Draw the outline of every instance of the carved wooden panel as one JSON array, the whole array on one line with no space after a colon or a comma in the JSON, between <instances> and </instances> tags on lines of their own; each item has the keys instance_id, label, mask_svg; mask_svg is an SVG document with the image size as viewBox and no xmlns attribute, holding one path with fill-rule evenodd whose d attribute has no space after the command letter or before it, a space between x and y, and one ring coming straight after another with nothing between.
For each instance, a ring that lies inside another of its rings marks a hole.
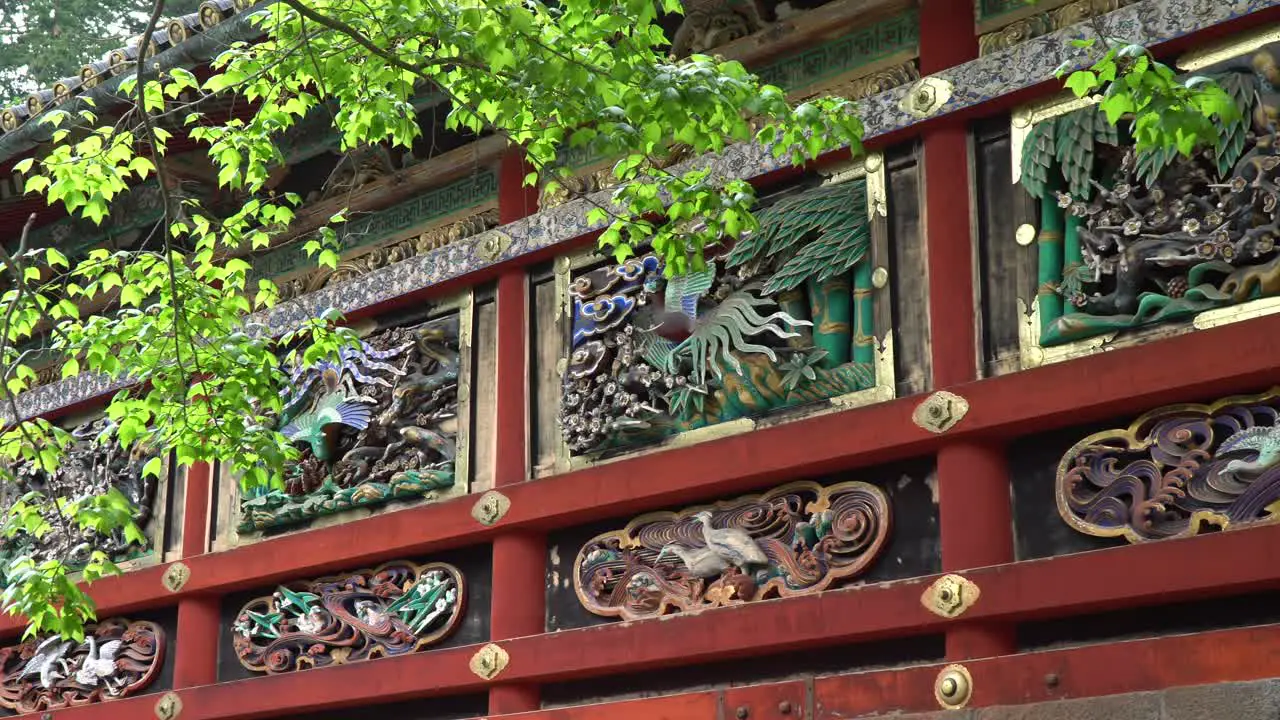
<instances>
[{"instance_id":1,"label":"carved wooden panel","mask_svg":"<svg viewBox=\"0 0 1280 720\"><path fill-rule=\"evenodd\" d=\"M164 631L156 623L113 618L87 627L85 641L81 643L62 639L56 636L35 638L0 649L0 706L19 713L36 712L83 705L99 701L116 699L140 692L153 681L163 666L165 646Z\"/></svg>"},{"instance_id":2,"label":"carved wooden panel","mask_svg":"<svg viewBox=\"0 0 1280 720\"><path fill-rule=\"evenodd\" d=\"M248 670L273 674L410 653L438 642L454 631L463 616L466 602L466 586L462 572L452 565L438 562L421 565L397 560L373 569L283 585L273 594L250 601L238 612L232 629L234 650L241 664Z\"/></svg>"},{"instance_id":3,"label":"carved wooden panel","mask_svg":"<svg viewBox=\"0 0 1280 720\"><path fill-rule=\"evenodd\" d=\"M788 417L886 400L895 394L891 268L884 158L873 154L868 161L836 170L818 187L792 188L767 199L760 231L730 248L717 248L705 269L669 282L657 255L644 254L621 263L591 255L556 262L557 305L549 304L551 289L535 282L536 373L535 464L539 474L581 465L666 442L686 443L742 431ZM547 369L555 357L560 385L557 440L550 434L550 410L544 403L553 379Z\"/></svg>"},{"instance_id":4,"label":"carved wooden panel","mask_svg":"<svg viewBox=\"0 0 1280 720\"><path fill-rule=\"evenodd\" d=\"M470 466L473 305L470 294L430 309L426 320L386 318L363 337L361 348L345 351L342 365L295 368L281 432L293 433L302 454L298 464L286 470L284 487L242 489L232 477L220 477L217 547L230 547L271 535L383 512L410 503L439 500L467 493L470 479ZM343 408L353 408L352 421L331 422L320 436L304 432L309 412L336 398Z\"/></svg>"},{"instance_id":5,"label":"carved wooden panel","mask_svg":"<svg viewBox=\"0 0 1280 720\"><path fill-rule=\"evenodd\" d=\"M82 566L89 561L91 551L100 550L125 568L158 562L165 545L167 494L169 490L169 459L144 442L135 443L127 450L121 449L117 434L118 426L104 417L80 417L67 422L73 440L60 466L52 476L25 460L16 461L9 469L13 474L15 482L0 483L0 508L5 512L28 493L36 492L47 498L69 499L118 492L133 506L132 519L145 536L145 543L129 542L121 530L108 535L73 524L59 523L53 503L45 503L43 514L50 525L49 532L39 537L20 530L0 547L0 568L7 568L10 560L19 553L30 553L36 562L56 558L73 566ZM161 464L158 476L143 472L144 467L158 457Z\"/></svg>"},{"instance_id":6,"label":"carved wooden panel","mask_svg":"<svg viewBox=\"0 0 1280 720\"><path fill-rule=\"evenodd\" d=\"M585 544L578 553L573 572L574 587L583 606L594 614L631 620L684 611L818 592L837 582L860 575L878 558L889 537L892 518L887 495L875 485L853 481L825 487L813 482L803 481L786 485L759 496L749 496L711 506L640 516L621 530L602 534Z\"/></svg>"},{"instance_id":7,"label":"carved wooden panel","mask_svg":"<svg viewBox=\"0 0 1280 720\"><path fill-rule=\"evenodd\" d=\"M1125 123L1113 127L1098 106L1079 100L1058 100L1021 109L1012 118L1012 171L1016 182L1036 201L1038 221L1017 230L1014 237L1035 260L1036 277L1020 297L1019 366L1033 367L1153 338L1280 311L1280 252L1275 241L1280 224L1280 199L1273 180L1280 168L1273 118L1280 104L1273 81L1280 80L1280 45L1243 37L1238 46L1180 60L1182 68L1215 77L1241 110L1238 118L1216 123L1215 147L1186 157L1172 150L1136 151Z\"/></svg>"},{"instance_id":8,"label":"carved wooden panel","mask_svg":"<svg viewBox=\"0 0 1280 720\"><path fill-rule=\"evenodd\" d=\"M1225 398L1209 405L1189 404L1168 406L1143 415L1128 426L1095 433L1079 441L1060 460L1056 480L1056 503L1062 519L1078 532L1100 537L1123 537L1132 542L1190 536L1211 528L1230 529L1274 520L1280 501L1280 387L1259 395Z\"/></svg>"}]
</instances>

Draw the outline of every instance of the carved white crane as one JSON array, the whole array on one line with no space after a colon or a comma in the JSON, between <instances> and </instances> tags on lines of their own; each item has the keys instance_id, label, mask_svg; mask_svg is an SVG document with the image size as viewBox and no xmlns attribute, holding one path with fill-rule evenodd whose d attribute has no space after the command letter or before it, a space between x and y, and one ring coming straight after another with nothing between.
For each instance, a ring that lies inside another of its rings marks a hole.
<instances>
[{"instance_id":1,"label":"carved white crane","mask_svg":"<svg viewBox=\"0 0 1280 720\"><path fill-rule=\"evenodd\" d=\"M54 636L47 639L40 644L21 672L20 679L33 675L39 674L42 687L50 690L55 681L65 677L66 661L63 656L74 644L70 641L59 642L59 636ZM58 670L61 665L62 673Z\"/></svg>"},{"instance_id":2,"label":"carved white crane","mask_svg":"<svg viewBox=\"0 0 1280 720\"><path fill-rule=\"evenodd\" d=\"M90 687L95 686L101 681L105 684L109 690L113 690L110 681L116 670L116 655L122 645L122 641L118 640L109 641L98 647L95 636L89 635L86 640L89 650L80 667L75 673L76 682Z\"/></svg>"},{"instance_id":3,"label":"carved white crane","mask_svg":"<svg viewBox=\"0 0 1280 720\"><path fill-rule=\"evenodd\" d=\"M729 567L729 563L712 549L708 547L690 549L674 544L668 544L662 548L655 562L660 562L666 554L671 553L679 557L686 567L689 576L696 578L707 578L716 577Z\"/></svg>"},{"instance_id":4,"label":"carved white crane","mask_svg":"<svg viewBox=\"0 0 1280 720\"><path fill-rule=\"evenodd\" d=\"M712 516L711 511L701 511L693 517L702 523L703 535L707 548L730 564L746 572L749 566L767 566L770 562L768 557L751 536L745 531L739 528L713 528L711 524Z\"/></svg>"}]
</instances>

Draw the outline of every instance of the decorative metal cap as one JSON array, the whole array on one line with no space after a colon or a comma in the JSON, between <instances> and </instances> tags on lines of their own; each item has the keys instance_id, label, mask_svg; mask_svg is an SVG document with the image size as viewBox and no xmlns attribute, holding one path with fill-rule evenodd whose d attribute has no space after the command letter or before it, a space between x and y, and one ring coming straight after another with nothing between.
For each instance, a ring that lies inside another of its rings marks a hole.
<instances>
[{"instance_id":1,"label":"decorative metal cap","mask_svg":"<svg viewBox=\"0 0 1280 720\"><path fill-rule=\"evenodd\" d=\"M1023 246L1029 246L1035 242L1037 234L1036 229L1032 224L1024 223L1017 228L1015 238L1018 245Z\"/></svg>"},{"instance_id":2,"label":"decorative metal cap","mask_svg":"<svg viewBox=\"0 0 1280 720\"><path fill-rule=\"evenodd\" d=\"M162 578L162 584L168 591L176 593L182 589L190 578L190 568L180 561L171 564L166 570Z\"/></svg>"},{"instance_id":3,"label":"decorative metal cap","mask_svg":"<svg viewBox=\"0 0 1280 720\"><path fill-rule=\"evenodd\" d=\"M478 258L490 263L495 260L511 246L512 240L507 234L497 231L491 231L478 240L475 251Z\"/></svg>"},{"instance_id":4,"label":"decorative metal cap","mask_svg":"<svg viewBox=\"0 0 1280 720\"><path fill-rule=\"evenodd\" d=\"M509 510L511 504L509 498L495 490L490 490L480 497L473 506L471 514L477 521L486 526L491 526L501 520Z\"/></svg>"},{"instance_id":5,"label":"decorative metal cap","mask_svg":"<svg viewBox=\"0 0 1280 720\"><path fill-rule=\"evenodd\" d=\"M901 102L900 106L902 110L917 117L926 117L933 114L942 108L951 98L953 91L953 83L938 77L926 77L915 84Z\"/></svg>"},{"instance_id":6,"label":"decorative metal cap","mask_svg":"<svg viewBox=\"0 0 1280 720\"><path fill-rule=\"evenodd\" d=\"M971 581L959 575L950 574L937 579L923 594L920 601L929 611L946 618L954 618L960 616L976 603L980 595L979 587Z\"/></svg>"},{"instance_id":7,"label":"decorative metal cap","mask_svg":"<svg viewBox=\"0 0 1280 720\"><path fill-rule=\"evenodd\" d=\"M168 692L158 700L154 708L154 714L160 720L172 720L180 715L183 708L183 704L181 698L176 693Z\"/></svg>"},{"instance_id":8,"label":"decorative metal cap","mask_svg":"<svg viewBox=\"0 0 1280 720\"><path fill-rule=\"evenodd\" d=\"M509 655L505 650L496 644L490 643L480 649L470 660L469 667L474 674L485 680L490 680L498 676L509 663Z\"/></svg>"},{"instance_id":9,"label":"decorative metal cap","mask_svg":"<svg viewBox=\"0 0 1280 720\"><path fill-rule=\"evenodd\" d=\"M943 669L935 682L935 698L944 709L955 710L962 709L971 698L973 687L972 677L967 669L961 665L950 665Z\"/></svg>"},{"instance_id":10,"label":"decorative metal cap","mask_svg":"<svg viewBox=\"0 0 1280 720\"><path fill-rule=\"evenodd\" d=\"M956 425L967 413L969 405L965 399L953 393L945 391L937 391L931 395L918 405L913 414L913 422L923 429L936 433L944 433Z\"/></svg>"}]
</instances>

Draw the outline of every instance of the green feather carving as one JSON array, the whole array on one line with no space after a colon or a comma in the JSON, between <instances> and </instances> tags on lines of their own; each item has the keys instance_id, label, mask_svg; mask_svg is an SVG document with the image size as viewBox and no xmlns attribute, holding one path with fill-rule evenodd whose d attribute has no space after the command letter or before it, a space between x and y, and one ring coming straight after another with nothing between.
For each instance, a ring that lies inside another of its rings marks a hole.
<instances>
[{"instance_id":1,"label":"green feather carving","mask_svg":"<svg viewBox=\"0 0 1280 720\"><path fill-rule=\"evenodd\" d=\"M763 292L768 295L795 288L811 277L820 281L846 271L865 257L870 243L870 234L866 208L866 188L864 179L851 182L815 188L780 201L760 214L760 228L749 238L738 244L726 259L727 266L734 267L756 259L794 253L766 283Z\"/></svg>"},{"instance_id":2,"label":"green feather carving","mask_svg":"<svg viewBox=\"0 0 1280 720\"><path fill-rule=\"evenodd\" d=\"M753 295L749 287L732 293L705 316L699 319L692 334L678 345L672 356L687 356L691 362L695 381L701 385L706 383L708 368L718 378L723 376L725 367L740 375L742 366L732 353L758 353L766 355L772 362L778 362L773 348L749 342L749 338L768 332L782 339L798 336L796 332L785 329L783 325L793 327L811 324L795 319L785 312L777 311L767 316L761 315L758 309L771 307L775 304L770 300Z\"/></svg>"},{"instance_id":3,"label":"green feather carving","mask_svg":"<svg viewBox=\"0 0 1280 720\"><path fill-rule=\"evenodd\" d=\"M1021 161L1021 183L1031 196L1038 199L1043 198L1049 181L1049 173L1054 171L1054 165L1056 161L1055 142L1055 122L1041 122L1033 127L1027 138L1023 149Z\"/></svg>"},{"instance_id":4,"label":"green feather carving","mask_svg":"<svg viewBox=\"0 0 1280 720\"><path fill-rule=\"evenodd\" d=\"M1252 115L1257 99L1257 77L1251 73L1241 72L1230 72L1220 74L1214 78L1235 102L1241 113L1235 120L1217 125L1218 133L1215 159L1220 178L1225 178L1230 175L1243 152L1252 120Z\"/></svg>"}]
</instances>

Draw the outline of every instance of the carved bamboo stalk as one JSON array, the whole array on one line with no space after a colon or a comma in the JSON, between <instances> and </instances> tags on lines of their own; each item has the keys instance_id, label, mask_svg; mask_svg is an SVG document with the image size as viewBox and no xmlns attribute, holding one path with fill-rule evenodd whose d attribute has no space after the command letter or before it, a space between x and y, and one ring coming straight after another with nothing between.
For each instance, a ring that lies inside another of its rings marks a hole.
<instances>
[{"instance_id":1,"label":"carved bamboo stalk","mask_svg":"<svg viewBox=\"0 0 1280 720\"><path fill-rule=\"evenodd\" d=\"M1038 236L1038 259L1039 263L1037 297L1042 335L1063 313L1062 296L1056 291L1063 275L1063 249L1064 211L1057 206L1056 191L1061 182L1060 178L1047 181L1044 195L1041 199L1041 224Z\"/></svg>"}]
</instances>

